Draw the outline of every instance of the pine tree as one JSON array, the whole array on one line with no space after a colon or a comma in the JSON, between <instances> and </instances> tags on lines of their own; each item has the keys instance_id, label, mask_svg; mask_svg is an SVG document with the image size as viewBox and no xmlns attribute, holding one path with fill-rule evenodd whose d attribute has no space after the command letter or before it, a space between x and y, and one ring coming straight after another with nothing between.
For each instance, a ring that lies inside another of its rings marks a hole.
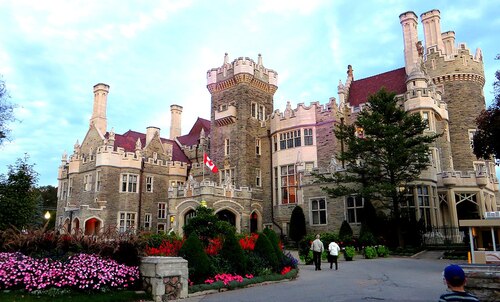
<instances>
[{"instance_id":1,"label":"pine tree","mask_svg":"<svg viewBox=\"0 0 500 302\"><path fill-rule=\"evenodd\" d=\"M275 271L277 270L279 266L279 262L277 258L271 243L268 238L264 233L260 233L258 238L255 244L254 251L257 255L264 259L267 264Z\"/></svg>"},{"instance_id":2,"label":"pine tree","mask_svg":"<svg viewBox=\"0 0 500 302\"><path fill-rule=\"evenodd\" d=\"M242 275L246 273L247 264L246 257L234 233L230 233L225 237L222 249L221 248L220 254L223 259L227 260L233 270L232 272Z\"/></svg>"},{"instance_id":3,"label":"pine tree","mask_svg":"<svg viewBox=\"0 0 500 302\"><path fill-rule=\"evenodd\" d=\"M290 222L289 233L289 237L298 244L306 234L306 227L305 216L302 207L298 206L296 206L293 210L291 215Z\"/></svg>"},{"instance_id":4,"label":"pine tree","mask_svg":"<svg viewBox=\"0 0 500 302\"><path fill-rule=\"evenodd\" d=\"M334 186L322 188L332 197L337 197L352 194L358 194L368 200L376 200L385 208L390 209L396 228L399 245L403 245L403 239L400 227L400 205L405 199L405 186L418 178L421 172L430 164L429 157L429 145L435 141L439 134L429 134L423 133L427 126L425 122L418 113L408 113L395 97L395 93L388 92L383 88L369 97L365 109L359 113L356 121L350 125L340 125L334 130L337 138L343 140L347 148L339 157L341 161L346 163L346 170L334 172L332 176L322 175L317 176L321 181L334 184ZM362 129L363 136L356 135L358 129Z\"/></svg>"},{"instance_id":5,"label":"pine tree","mask_svg":"<svg viewBox=\"0 0 500 302\"><path fill-rule=\"evenodd\" d=\"M204 250L204 248L196 232L193 232L186 240L183 245L179 251L179 255L188 261L189 276L190 280L196 283L200 283L204 281L210 274L210 262L208 257Z\"/></svg>"}]
</instances>

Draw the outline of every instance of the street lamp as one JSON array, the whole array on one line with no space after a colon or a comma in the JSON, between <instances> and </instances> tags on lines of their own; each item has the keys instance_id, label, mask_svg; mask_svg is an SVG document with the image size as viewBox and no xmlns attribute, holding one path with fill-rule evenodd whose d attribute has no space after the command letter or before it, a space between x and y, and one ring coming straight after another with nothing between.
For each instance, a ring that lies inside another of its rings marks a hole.
<instances>
[{"instance_id":1,"label":"street lamp","mask_svg":"<svg viewBox=\"0 0 500 302\"><path fill-rule=\"evenodd\" d=\"M48 211L44 214L44 218L47 220L50 220L51 216L50 212Z\"/></svg>"}]
</instances>

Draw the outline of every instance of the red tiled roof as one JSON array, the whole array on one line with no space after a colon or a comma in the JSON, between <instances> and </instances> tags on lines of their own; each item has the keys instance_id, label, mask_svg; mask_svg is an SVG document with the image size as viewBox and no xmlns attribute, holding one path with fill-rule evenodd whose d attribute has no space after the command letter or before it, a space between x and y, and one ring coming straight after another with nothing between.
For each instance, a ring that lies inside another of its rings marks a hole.
<instances>
[{"instance_id":1,"label":"red tiled roof","mask_svg":"<svg viewBox=\"0 0 500 302\"><path fill-rule=\"evenodd\" d=\"M406 90L406 76L405 67L390 71L363 79L352 81L349 91L348 103L352 106L358 106L367 101L369 95L376 93L380 88L385 87L387 91L394 92L397 94L403 94Z\"/></svg>"},{"instance_id":2,"label":"red tiled roof","mask_svg":"<svg viewBox=\"0 0 500 302\"><path fill-rule=\"evenodd\" d=\"M199 117L191 129L189 133L189 134L177 137L177 139L182 145L186 146L190 146L197 145L199 140L200 136L201 129L203 129L205 133L205 136L209 137L211 124L210 121Z\"/></svg>"},{"instance_id":3,"label":"red tiled roof","mask_svg":"<svg viewBox=\"0 0 500 302\"><path fill-rule=\"evenodd\" d=\"M135 144L139 138L143 147L144 147L146 143L146 134L130 130L122 134L115 134L115 147L119 147L123 148L127 152L135 152ZM190 163L189 159L186 156L175 141L168 139L164 138L160 138L163 144L164 142L173 146L172 151L172 160L181 162ZM109 137L109 132L104 136Z\"/></svg>"}]
</instances>

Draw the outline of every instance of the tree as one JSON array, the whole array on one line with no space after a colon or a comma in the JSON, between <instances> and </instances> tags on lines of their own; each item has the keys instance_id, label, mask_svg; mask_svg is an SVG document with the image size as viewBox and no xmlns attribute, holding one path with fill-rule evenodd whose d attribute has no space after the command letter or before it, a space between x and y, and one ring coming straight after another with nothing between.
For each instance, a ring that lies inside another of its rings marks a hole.
<instances>
[{"instance_id":1,"label":"tree","mask_svg":"<svg viewBox=\"0 0 500 302\"><path fill-rule=\"evenodd\" d=\"M222 258L228 261L231 267L233 273L236 273L241 275L245 274L247 267L247 262L246 257L242 248L234 233L231 233L226 236L224 241L223 246L220 252Z\"/></svg>"},{"instance_id":2,"label":"tree","mask_svg":"<svg viewBox=\"0 0 500 302\"><path fill-rule=\"evenodd\" d=\"M347 164L345 170L335 172L330 175L317 175L320 181L335 184L331 186L322 188L332 197L336 197L354 194L360 195L366 200L377 200L382 207L390 210L392 218L395 222L399 245L403 245L403 239L399 225L400 217L400 205L405 196L404 188L409 183L417 179L422 171L430 164L429 157L429 145L435 141L439 134L424 134L427 124L418 113L409 113L400 105L395 97L395 93L388 92L383 88L368 98L366 109L360 112L356 121L350 125L341 124L334 131L337 138L343 140L347 148L338 158Z\"/></svg>"},{"instance_id":3,"label":"tree","mask_svg":"<svg viewBox=\"0 0 500 302\"><path fill-rule=\"evenodd\" d=\"M7 101L8 95L5 86L5 82L0 78L0 145L7 139L10 132L10 130L7 126L7 123L15 120L13 112L15 106Z\"/></svg>"},{"instance_id":4,"label":"tree","mask_svg":"<svg viewBox=\"0 0 500 302\"><path fill-rule=\"evenodd\" d=\"M224 236L230 233L234 233L235 229L232 225L225 221L221 221L214 213L214 210L210 208L202 206L198 206L196 210L196 216L191 218L187 224L183 228L185 236L188 237L193 233L197 233L205 246L208 244L208 239L215 238L222 234Z\"/></svg>"},{"instance_id":5,"label":"tree","mask_svg":"<svg viewBox=\"0 0 500 302\"><path fill-rule=\"evenodd\" d=\"M9 165L7 175L0 175L0 229L3 230L12 226L21 229L40 222L42 216L38 213L40 208L38 202L40 200L35 190L38 174L33 168L34 165L28 163L28 157L26 154L25 157L17 160L15 165Z\"/></svg>"},{"instance_id":6,"label":"tree","mask_svg":"<svg viewBox=\"0 0 500 302\"><path fill-rule=\"evenodd\" d=\"M290 222L289 234L290 238L298 244L302 238L306 235L306 229L305 216L303 210L300 206L296 206L293 210L291 215Z\"/></svg>"},{"instance_id":7,"label":"tree","mask_svg":"<svg viewBox=\"0 0 500 302\"><path fill-rule=\"evenodd\" d=\"M473 151L477 158L488 160L495 156L497 165L500 165L500 89L500 70L497 70L495 74L496 80L493 84L495 97L493 103L489 106L487 110L483 110L476 119L477 129L473 139ZM496 56L496 60L500 60L500 54Z\"/></svg>"},{"instance_id":8,"label":"tree","mask_svg":"<svg viewBox=\"0 0 500 302\"><path fill-rule=\"evenodd\" d=\"M209 276L211 272L209 259L199 238L197 234L193 232L187 239L179 251L179 255L188 261L189 276L190 280L196 283L201 283Z\"/></svg>"}]
</instances>

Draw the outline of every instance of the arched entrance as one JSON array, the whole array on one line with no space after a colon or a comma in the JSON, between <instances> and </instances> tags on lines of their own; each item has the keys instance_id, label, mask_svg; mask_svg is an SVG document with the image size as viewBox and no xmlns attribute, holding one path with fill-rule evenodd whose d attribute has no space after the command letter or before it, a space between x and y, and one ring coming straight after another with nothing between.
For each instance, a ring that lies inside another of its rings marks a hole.
<instances>
[{"instance_id":1,"label":"arched entrance","mask_svg":"<svg viewBox=\"0 0 500 302\"><path fill-rule=\"evenodd\" d=\"M236 218L235 214L228 210L222 210L216 213L216 214L221 221L226 221L230 223L231 225L236 227Z\"/></svg>"},{"instance_id":2,"label":"arched entrance","mask_svg":"<svg viewBox=\"0 0 500 302\"><path fill-rule=\"evenodd\" d=\"M258 214L256 212L252 212L252 213L250 217L250 232L252 233L256 233L258 230Z\"/></svg>"},{"instance_id":3,"label":"arched entrance","mask_svg":"<svg viewBox=\"0 0 500 302\"><path fill-rule=\"evenodd\" d=\"M187 225L190 219L196 216L196 211L192 209L188 211L184 216L184 225Z\"/></svg>"},{"instance_id":4,"label":"arched entrance","mask_svg":"<svg viewBox=\"0 0 500 302\"><path fill-rule=\"evenodd\" d=\"M101 228L101 221L96 218L90 218L92 219L88 219L85 223L85 235L97 235L99 232Z\"/></svg>"}]
</instances>

